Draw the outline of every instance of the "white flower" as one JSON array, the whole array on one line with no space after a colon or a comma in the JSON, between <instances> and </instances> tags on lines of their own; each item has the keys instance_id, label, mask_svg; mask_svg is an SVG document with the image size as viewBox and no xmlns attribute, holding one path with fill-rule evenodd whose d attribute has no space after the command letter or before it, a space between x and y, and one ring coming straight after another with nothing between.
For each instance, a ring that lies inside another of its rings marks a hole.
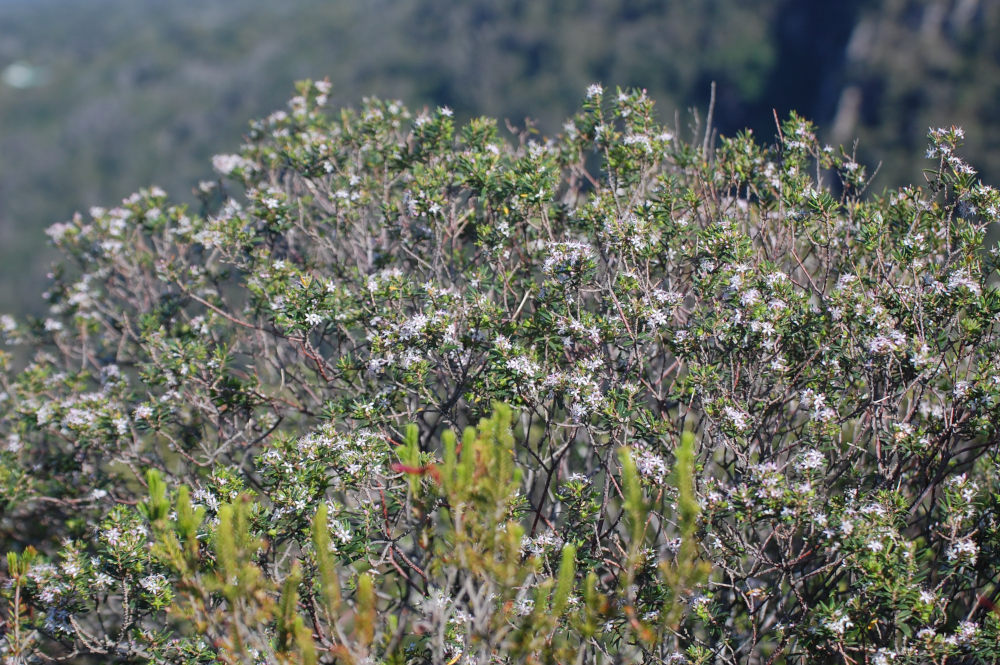
<instances>
[{"instance_id":1,"label":"white flower","mask_svg":"<svg viewBox=\"0 0 1000 665\"><path fill-rule=\"evenodd\" d=\"M981 288L978 282L971 278L967 269L962 269L954 272L949 276L947 287L949 291L954 291L960 289L965 289L978 296L981 292Z\"/></svg>"},{"instance_id":2,"label":"white flower","mask_svg":"<svg viewBox=\"0 0 1000 665\"><path fill-rule=\"evenodd\" d=\"M521 355L510 359L506 362L506 367L515 373L524 376L531 376L537 374L539 370L538 365L531 360L527 356Z\"/></svg>"},{"instance_id":3,"label":"white flower","mask_svg":"<svg viewBox=\"0 0 1000 665\"><path fill-rule=\"evenodd\" d=\"M115 586L116 580L106 573L100 572L94 577L94 585L103 589L109 589Z\"/></svg>"},{"instance_id":4,"label":"white flower","mask_svg":"<svg viewBox=\"0 0 1000 665\"><path fill-rule=\"evenodd\" d=\"M561 548L565 542L555 533L550 531L541 534L533 538L526 536L522 538L521 547L522 552L535 555L540 555L549 550Z\"/></svg>"},{"instance_id":5,"label":"white flower","mask_svg":"<svg viewBox=\"0 0 1000 665\"><path fill-rule=\"evenodd\" d=\"M802 405L808 408L813 408L813 417L823 422L828 422L838 415L836 411L826 405L826 396L821 393L817 393L810 389L803 391L801 397Z\"/></svg>"},{"instance_id":6,"label":"white flower","mask_svg":"<svg viewBox=\"0 0 1000 665\"><path fill-rule=\"evenodd\" d=\"M400 327L400 339L405 340L411 339L422 333L429 321L428 317L423 314L417 314Z\"/></svg>"},{"instance_id":7,"label":"white flower","mask_svg":"<svg viewBox=\"0 0 1000 665\"><path fill-rule=\"evenodd\" d=\"M414 348L408 348L404 353L400 363L403 368L407 369L420 362L423 358L420 351Z\"/></svg>"},{"instance_id":8,"label":"white flower","mask_svg":"<svg viewBox=\"0 0 1000 665\"><path fill-rule=\"evenodd\" d=\"M748 426L747 416L737 409L731 406L726 406L724 409L724 413L731 426L738 431L745 431Z\"/></svg>"},{"instance_id":9,"label":"white flower","mask_svg":"<svg viewBox=\"0 0 1000 665\"><path fill-rule=\"evenodd\" d=\"M833 409L829 407L824 407L814 412L814 416L819 420L823 422L828 422L833 419L837 416L837 412Z\"/></svg>"},{"instance_id":10,"label":"white flower","mask_svg":"<svg viewBox=\"0 0 1000 665\"><path fill-rule=\"evenodd\" d=\"M639 145L647 152L651 152L652 146L649 137L639 134L631 134L626 136L623 140L623 145Z\"/></svg>"},{"instance_id":11,"label":"white flower","mask_svg":"<svg viewBox=\"0 0 1000 665\"><path fill-rule=\"evenodd\" d=\"M367 374L373 377L380 376L383 372L385 367L395 363L395 355L390 353L386 357L382 358L373 357L369 361L367 370Z\"/></svg>"},{"instance_id":12,"label":"white flower","mask_svg":"<svg viewBox=\"0 0 1000 665\"><path fill-rule=\"evenodd\" d=\"M824 622L824 627L838 635L843 635L847 629L854 625L850 618L846 615L842 609L837 609L831 617Z\"/></svg>"},{"instance_id":13,"label":"white flower","mask_svg":"<svg viewBox=\"0 0 1000 665\"><path fill-rule=\"evenodd\" d=\"M773 287L779 283L783 283L788 280L787 274L781 271L776 271L769 274L765 277L765 281L769 287Z\"/></svg>"},{"instance_id":14,"label":"white flower","mask_svg":"<svg viewBox=\"0 0 1000 665\"><path fill-rule=\"evenodd\" d=\"M809 449L800 454L799 458L796 464L796 468L801 471L816 470L824 469L825 463L825 457L820 451L813 449Z\"/></svg>"},{"instance_id":15,"label":"white flower","mask_svg":"<svg viewBox=\"0 0 1000 665\"><path fill-rule=\"evenodd\" d=\"M922 343L916 351L910 355L910 359L915 368L919 369L930 364L931 360L930 355L930 348L926 343Z\"/></svg>"},{"instance_id":16,"label":"white flower","mask_svg":"<svg viewBox=\"0 0 1000 665\"><path fill-rule=\"evenodd\" d=\"M73 225L69 223L57 223L48 227L45 232L52 240L56 244L60 243L68 232L73 229Z\"/></svg>"},{"instance_id":17,"label":"white flower","mask_svg":"<svg viewBox=\"0 0 1000 665\"><path fill-rule=\"evenodd\" d=\"M590 245L580 242L551 242L546 245L547 254L542 269L545 274L551 275L561 270L571 269L581 265L594 254L593 249Z\"/></svg>"},{"instance_id":18,"label":"white flower","mask_svg":"<svg viewBox=\"0 0 1000 665\"><path fill-rule=\"evenodd\" d=\"M868 350L875 355L885 355L891 353L894 347L892 341L887 337L883 335L879 335L868 342Z\"/></svg>"},{"instance_id":19,"label":"white flower","mask_svg":"<svg viewBox=\"0 0 1000 665\"><path fill-rule=\"evenodd\" d=\"M350 529L348 525L340 520L333 520L330 525L330 528L336 538L342 543L349 543L353 537Z\"/></svg>"},{"instance_id":20,"label":"white flower","mask_svg":"<svg viewBox=\"0 0 1000 665\"><path fill-rule=\"evenodd\" d=\"M703 594L699 594L693 598L690 602L692 609L696 611L705 610L711 602L711 598Z\"/></svg>"},{"instance_id":21,"label":"white flower","mask_svg":"<svg viewBox=\"0 0 1000 665\"><path fill-rule=\"evenodd\" d=\"M161 574L155 573L157 574L151 574L143 578L139 581L140 586L148 592L154 594L162 591L167 584L165 577Z\"/></svg>"},{"instance_id":22,"label":"white flower","mask_svg":"<svg viewBox=\"0 0 1000 665\"><path fill-rule=\"evenodd\" d=\"M50 604L54 602L62 590L60 586L52 585L44 588L39 594L39 600L46 604Z\"/></svg>"},{"instance_id":23,"label":"white flower","mask_svg":"<svg viewBox=\"0 0 1000 665\"><path fill-rule=\"evenodd\" d=\"M655 330L666 326L669 321L667 314L663 310L653 309L648 314L646 322L648 329Z\"/></svg>"},{"instance_id":24,"label":"white flower","mask_svg":"<svg viewBox=\"0 0 1000 665\"><path fill-rule=\"evenodd\" d=\"M651 478L658 484L663 483L667 475L668 471L666 463L662 457L647 450L637 450L635 457L636 468L641 475Z\"/></svg>"},{"instance_id":25,"label":"white flower","mask_svg":"<svg viewBox=\"0 0 1000 665\"><path fill-rule=\"evenodd\" d=\"M228 175L237 169L246 169L253 166L252 162L238 155L228 154L220 154L214 156L212 159L213 168L222 175Z\"/></svg>"},{"instance_id":26,"label":"white flower","mask_svg":"<svg viewBox=\"0 0 1000 665\"><path fill-rule=\"evenodd\" d=\"M860 512L866 515L875 515L880 517L885 515L885 508L881 505L877 503L869 503L860 508Z\"/></svg>"},{"instance_id":27,"label":"white flower","mask_svg":"<svg viewBox=\"0 0 1000 665\"><path fill-rule=\"evenodd\" d=\"M897 654L893 651L886 649L879 649L874 655L872 659L872 665L888 665L890 661L894 659Z\"/></svg>"},{"instance_id":28,"label":"white flower","mask_svg":"<svg viewBox=\"0 0 1000 665\"><path fill-rule=\"evenodd\" d=\"M309 312L305 317L306 322L310 325L314 326L318 325L323 322L324 318L323 316L315 312Z\"/></svg>"},{"instance_id":29,"label":"white flower","mask_svg":"<svg viewBox=\"0 0 1000 665\"><path fill-rule=\"evenodd\" d=\"M109 546L114 547L121 543L122 534L121 530L116 527L110 527L103 535L105 540Z\"/></svg>"},{"instance_id":30,"label":"white flower","mask_svg":"<svg viewBox=\"0 0 1000 665\"><path fill-rule=\"evenodd\" d=\"M61 567L64 574L72 578L77 577L82 571L82 569L78 562L73 560L67 560L62 563Z\"/></svg>"},{"instance_id":31,"label":"white flower","mask_svg":"<svg viewBox=\"0 0 1000 665\"><path fill-rule=\"evenodd\" d=\"M436 616L444 612L449 606L451 602L448 596L440 589L434 588L429 593L422 601L420 605L422 612L427 616Z\"/></svg>"},{"instance_id":32,"label":"white flower","mask_svg":"<svg viewBox=\"0 0 1000 665\"><path fill-rule=\"evenodd\" d=\"M594 83L587 87L586 96L588 100L598 96L602 95L604 91L603 87L599 84Z\"/></svg>"},{"instance_id":33,"label":"white flower","mask_svg":"<svg viewBox=\"0 0 1000 665\"><path fill-rule=\"evenodd\" d=\"M511 350L512 346L508 338L504 335L498 334L494 341L494 345L499 351L504 352Z\"/></svg>"},{"instance_id":34,"label":"white flower","mask_svg":"<svg viewBox=\"0 0 1000 665\"><path fill-rule=\"evenodd\" d=\"M955 633L956 640L960 644L966 644L974 639L979 630L978 624L968 621L963 621L958 626Z\"/></svg>"},{"instance_id":35,"label":"white flower","mask_svg":"<svg viewBox=\"0 0 1000 665\"><path fill-rule=\"evenodd\" d=\"M963 538L952 544L947 550L946 555L949 561L953 561L962 558L967 558L970 564L975 564L978 553L978 547L974 541L970 538Z\"/></svg>"},{"instance_id":36,"label":"white flower","mask_svg":"<svg viewBox=\"0 0 1000 665\"><path fill-rule=\"evenodd\" d=\"M836 290L842 290L852 283L857 279L855 275L847 273L841 275L838 279L836 286Z\"/></svg>"},{"instance_id":37,"label":"white flower","mask_svg":"<svg viewBox=\"0 0 1000 665\"><path fill-rule=\"evenodd\" d=\"M574 422L580 423L585 419L588 413L586 405L579 402L576 402L569 407L569 415Z\"/></svg>"},{"instance_id":38,"label":"white flower","mask_svg":"<svg viewBox=\"0 0 1000 665\"><path fill-rule=\"evenodd\" d=\"M750 288L740 296L740 303L745 307L751 306L757 303L760 298L760 292L755 288Z\"/></svg>"},{"instance_id":39,"label":"white flower","mask_svg":"<svg viewBox=\"0 0 1000 665\"><path fill-rule=\"evenodd\" d=\"M660 304L676 305L683 300L683 295L674 291L667 292L660 289L655 289L652 293L653 298Z\"/></svg>"},{"instance_id":40,"label":"white flower","mask_svg":"<svg viewBox=\"0 0 1000 665\"><path fill-rule=\"evenodd\" d=\"M212 492L204 489L198 488L192 494L192 499L200 504L204 505L212 511L217 511L220 504L219 498Z\"/></svg>"}]
</instances>

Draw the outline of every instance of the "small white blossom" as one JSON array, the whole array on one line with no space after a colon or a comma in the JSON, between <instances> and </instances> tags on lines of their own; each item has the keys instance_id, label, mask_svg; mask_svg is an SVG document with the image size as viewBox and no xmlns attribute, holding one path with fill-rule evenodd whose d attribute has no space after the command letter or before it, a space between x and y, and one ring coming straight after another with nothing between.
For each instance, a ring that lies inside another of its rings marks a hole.
<instances>
[{"instance_id":1,"label":"small white blossom","mask_svg":"<svg viewBox=\"0 0 1000 665\"><path fill-rule=\"evenodd\" d=\"M732 427L738 431L745 431L748 427L748 420L746 415L739 410L731 406L726 406L724 409L724 415Z\"/></svg>"},{"instance_id":2,"label":"small white blossom","mask_svg":"<svg viewBox=\"0 0 1000 665\"><path fill-rule=\"evenodd\" d=\"M955 636L958 644L967 644L975 638L979 631L979 627L976 623L969 621L961 621L956 629Z\"/></svg>"},{"instance_id":3,"label":"small white blossom","mask_svg":"<svg viewBox=\"0 0 1000 665\"><path fill-rule=\"evenodd\" d=\"M949 561L954 561L960 559L967 559L970 565L974 565L977 558L979 549L976 543L970 538L963 538L953 543L945 553Z\"/></svg>"},{"instance_id":4,"label":"small white blossom","mask_svg":"<svg viewBox=\"0 0 1000 665\"><path fill-rule=\"evenodd\" d=\"M509 359L506 363L506 367L516 374L523 376L533 376L539 372L539 368L537 364L526 356L522 355Z\"/></svg>"},{"instance_id":5,"label":"small white blossom","mask_svg":"<svg viewBox=\"0 0 1000 665\"><path fill-rule=\"evenodd\" d=\"M636 468L642 476L648 477L658 484L662 484L665 480L668 473L669 472L665 460L660 456L647 450L636 450L635 459Z\"/></svg>"},{"instance_id":6,"label":"small white blossom","mask_svg":"<svg viewBox=\"0 0 1000 665\"><path fill-rule=\"evenodd\" d=\"M963 269L953 272L949 277L947 287L949 291L953 292L964 288L975 295L981 295L981 289L980 284L971 278L967 269Z\"/></svg>"},{"instance_id":7,"label":"small white blossom","mask_svg":"<svg viewBox=\"0 0 1000 665\"><path fill-rule=\"evenodd\" d=\"M745 307L749 307L760 301L760 292L755 288L751 288L740 295L740 303Z\"/></svg>"},{"instance_id":8,"label":"small white blossom","mask_svg":"<svg viewBox=\"0 0 1000 665\"><path fill-rule=\"evenodd\" d=\"M253 166L252 162L238 155L228 154L215 155L212 159L213 168L222 175L228 175L237 169L247 169Z\"/></svg>"},{"instance_id":9,"label":"small white blossom","mask_svg":"<svg viewBox=\"0 0 1000 665\"><path fill-rule=\"evenodd\" d=\"M497 335L494 340L494 345L499 351L504 352L511 350L512 346L509 340L506 336L502 335Z\"/></svg>"},{"instance_id":10,"label":"small white blossom","mask_svg":"<svg viewBox=\"0 0 1000 665\"><path fill-rule=\"evenodd\" d=\"M894 348L894 345L891 339L883 335L879 335L870 340L868 344L868 350L875 355L886 355L892 352Z\"/></svg>"},{"instance_id":11,"label":"small white blossom","mask_svg":"<svg viewBox=\"0 0 1000 665\"><path fill-rule=\"evenodd\" d=\"M853 627L853 623L848 616L842 609L837 609L831 617L824 622L824 627L837 635L843 635L848 628Z\"/></svg>"},{"instance_id":12,"label":"small white blossom","mask_svg":"<svg viewBox=\"0 0 1000 665\"><path fill-rule=\"evenodd\" d=\"M872 659L872 665L888 665L898 655L893 651L886 649L879 649L874 655Z\"/></svg>"},{"instance_id":13,"label":"small white blossom","mask_svg":"<svg viewBox=\"0 0 1000 665\"><path fill-rule=\"evenodd\" d=\"M813 449L809 449L800 454L799 458L796 464L796 468L801 471L820 470L824 468L826 462L825 457L820 451Z\"/></svg>"}]
</instances>

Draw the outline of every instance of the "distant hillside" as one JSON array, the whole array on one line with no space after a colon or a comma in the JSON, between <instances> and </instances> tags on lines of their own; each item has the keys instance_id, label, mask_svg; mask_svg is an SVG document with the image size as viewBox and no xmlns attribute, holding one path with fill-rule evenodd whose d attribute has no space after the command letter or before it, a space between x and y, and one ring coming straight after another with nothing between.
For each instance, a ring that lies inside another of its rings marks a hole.
<instances>
[{"instance_id":1,"label":"distant hillside","mask_svg":"<svg viewBox=\"0 0 1000 665\"><path fill-rule=\"evenodd\" d=\"M668 3L652 0L465 0L282 0L0 0L0 273L0 309L25 310L37 300L45 270L41 229L91 205L111 205L141 185L154 183L182 195L210 173L209 156L236 148L249 120L282 106L295 79L329 77L334 85L333 105L354 104L367 95L402 98L408 105L452 105L460 118L486 113L522 124L530 109L542 131L555 132L590 82L646 87L666 119L679 112L681 130L690 123L689 106L706 111L711 81L717 81L715 126L728 134L748 125L767 138L773 134L772 108L783 114L794 108L821 124L829 141L859 140L859 159L872 165L883 161L878 187L919 178L927 126L957 123L967 129L967 155L989 180L1000 176L996 100L1000 91L1000 5L979 0L846 0L835 3L806 3L789 0L684 0Z\"/></svg>"}]
</instances>

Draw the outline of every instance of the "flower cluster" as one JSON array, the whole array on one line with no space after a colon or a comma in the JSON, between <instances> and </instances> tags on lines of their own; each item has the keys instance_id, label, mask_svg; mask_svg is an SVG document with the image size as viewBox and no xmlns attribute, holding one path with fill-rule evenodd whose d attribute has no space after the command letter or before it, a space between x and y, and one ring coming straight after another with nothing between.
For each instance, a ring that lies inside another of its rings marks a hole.
<instances>
[{"instance_id":1,"label":"flower cluster","mask_svg":"<svg viewBox=\"0 0 1000 665\"><path fill-rule=\"evenodd\" d=\"M960 129L932 130L928 185L873 195L865 168L849 153L818 144L815 127L793 113L770 146L745 133L730 138L682 137L660 125L644 92L589 87L582 108L555 138L542 139L528 131L509 142L490 119L458 125L447 107L414 115L398 102L367 99L360 109L328 112L329 83L302 82L289 107L253 124L241 152L212 159L219 179L199 185L200 206L176 205L156 186L48 229L62 255L37 321L0 316L0 537L9 551L5 659L66 658L73 654L157 662L468 662L741 662L810 656L831 662L906 663L1000 657L990 562L1000 555L1000 473L995 454L1000 438L1000 249L989 246L987 228L1000 218L1000 195L959 158Z\"/></svg>"}]
</instances>

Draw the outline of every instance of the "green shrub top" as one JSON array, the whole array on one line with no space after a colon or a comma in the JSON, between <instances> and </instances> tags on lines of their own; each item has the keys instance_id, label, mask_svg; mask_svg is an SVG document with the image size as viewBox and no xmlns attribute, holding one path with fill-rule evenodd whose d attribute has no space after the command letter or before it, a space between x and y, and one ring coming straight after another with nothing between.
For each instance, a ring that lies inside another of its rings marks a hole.
<instances>
[{"instance_id":1,"label":"green shrub top","mask_svg":"<svg viewBox=\"0 0 1000 665\"><path fill-rule=\"evenodd\" d=\"M986 227L1000 217L1000 195L956 155L961 129L931 130L927 185L876 195L852 154L817 144L811 124L794 115L781 124L775 145L763 146L748 133L714 140L710 127L667 128L656 121L644 92L589 88L581 111L551 140L524 129L505 141L491 119L456 128L446 107L413 115L398 102L366 100L359 111L326 112L327 83L304 82L288 108L252 125L241 153L213 159L221 180L201 183L199 210L173 204L158 187L48 229L67 259L54 269L48 319L0 324L8 344L0 398L2 535L9 554L5 656L17 663L44 655L121 662L561 663L926 662L1000 656L992 560L999 556L1000 296L995 284L1000 250L985 247Z\"/></svg>"}]
</instances>

